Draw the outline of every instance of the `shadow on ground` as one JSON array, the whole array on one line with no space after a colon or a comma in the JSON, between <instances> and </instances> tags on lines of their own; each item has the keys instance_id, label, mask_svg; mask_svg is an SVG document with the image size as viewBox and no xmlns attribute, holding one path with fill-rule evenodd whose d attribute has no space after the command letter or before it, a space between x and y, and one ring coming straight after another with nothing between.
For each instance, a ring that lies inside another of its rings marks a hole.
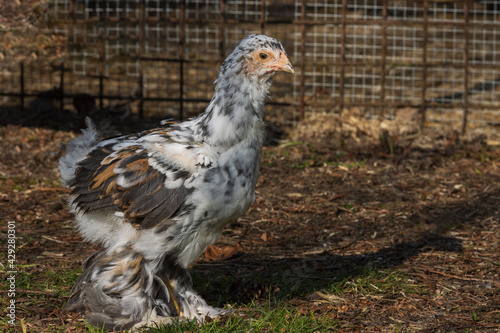
<instances>
[{"instance_id":1,"label":"shadow on ground","mask_svg":"<svg viewBox=\"0 0 500 333\"><path fill-rule=\"evenodd\" d=\"M364 277L379 270L398 270L405 263L409 266L421 253L448 252L459 254L463 251L463 243L461 239L448 235L450 231L468 230L473 232L482 228L481 224L494 218L500 218L498 203L500 199L500 189L496 188L469 200L462 200L447 204L437 204L430 206L424 206L408 219L408 226L416 223L427 224L431 232L423 232L418 235L412 232L389 247L385 247L372 252L352 254L349 248L355 245L356 238L344 248L326 249L318 254L291 256L281 256L277 259L272 258L278 251L269 250L267 254L244 253L231 260L214 263L203 262L194 266L195 287L211 302L221 306L226 303L246 304L252 301L270 299L283 300L306 297L319 290L327 288L333 284L358 277ZM385 227L380 225L380 232L390 232L390 230L381 230ZM301 244L295 244L299 251Z\"/></svg>"}]
</instances>

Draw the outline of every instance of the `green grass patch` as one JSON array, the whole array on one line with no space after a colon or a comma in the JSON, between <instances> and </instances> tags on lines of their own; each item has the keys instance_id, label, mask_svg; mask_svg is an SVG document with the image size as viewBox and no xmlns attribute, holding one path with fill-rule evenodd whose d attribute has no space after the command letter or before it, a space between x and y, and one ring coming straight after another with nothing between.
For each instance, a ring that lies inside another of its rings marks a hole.
<instances>
[{"instance_id":1,"label":"green grass patch","mask_svg":"<svg viewBox=\"0 0 500 333\"><path fill-rule=\"evenodd\" d=\"M412 279L408 278L403 272L397 270L365 268L356 269L347 276L340 277L339 281L331 285L327 290L332 293L337 295L341 295L345 293L368 295L406 294L428 294L423 285L415 283Z\"/></svg>"},{"instance_id":2,"label":"green grass patch","mask_svg":"<svg viewBox=\"0 0 500 333\"><path fill-rule=\"evenodd\" d=\"M15 280L16 290L16 299L20 308L27 307L45 307L48 301L54 306L54 302L50 302L50 299L54 297L60 299L64 296L68 296L74 283L81 272L81 269L65 270L58 270L48 269L44 271L37 270L32 273L24 271L19 265ZM0 298L1 302L8 302L7 293L3 292ZM8 289L8 283L4 283L0 287L1 291ZM57 306L62 306L62 303Z\"/></svg>"},{"instance_id":3,"label":"green grass patch","mask_svg":"<svg viewBox=\"0 0 500 333\"><path fill-rule=\"evenodd\" d=\"M16 276L16 289L25 290L44 291L64 294L68 294L75 281L81 273L81 268L70 270L56 270L49 269L45 271L33 273L25 272L19 270ZM6 288L3 285L1 289Z\"/></svg>"},{"instance_id":4,"label":"green grass patch","mask_svg":"<svg viewBox=\"0 0 500 333\"><path fill-rule=\"evenodd\" d=\"M290 142L281 143L283 144L279 145L279 148L283 148L297 146L303 145L303 142L299 141L288 141Z\"/></svg>"},{"instance_id":5,"label":"green grass patch","mask_svg":"<svg viewBox=\"0 0 500 333\"><path fill-rule=\"evenodd\" d=\"M145 329L141 332L154 333L193 332L209 332L213 333L234 332L303 332L330 332L337 331L339 327L333 316L329 314L317 316L310 312L300 312L296 309L282 304L277 304L273 306L267 304L262 307L255 307L255 305L251 305L244 309L235 312L226 317L202 324L195 321L181 322L176 321L169 325L165 325L154 328Z\"/></svg>"},{"instance_id":6,"label":"green grass patch","mask_svg":"<svg viewBox=\"0 0 500 333\"><path fill-rule=\"evenodd\" d=\"M334 154L335 160L333 161L325 161L324 164L329 166L333 166L342 167L349 169L356 168L361 168L365 167L365 165L368 159L364 159L360 161L343 161L341 160L345 159L346 153L341 151L339 151Z\"/></svg>"}]
</instances>

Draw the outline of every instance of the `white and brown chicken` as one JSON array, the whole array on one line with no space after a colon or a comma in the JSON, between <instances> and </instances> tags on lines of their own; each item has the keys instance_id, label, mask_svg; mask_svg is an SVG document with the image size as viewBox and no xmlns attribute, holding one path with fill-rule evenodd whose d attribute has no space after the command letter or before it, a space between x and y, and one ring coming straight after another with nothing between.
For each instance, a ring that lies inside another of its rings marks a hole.
<instances>
[{"instance_id":1,"label":"white and brown chicken","mask_svg":"<svg viewBox=\"0 0 500 333\"><path fill-rule=\"evenodd\" d=\"M225 224L243 214L253 202L262 151L264 124L264 104L269 92L272 75L279 71L294 73L293 68L280 41L263 35L250 35L243 39L223 63L215 83L215 93L204 113L185 122L168 122L162 127L135 134L102 140L94 125L89 121L83 135L68 143L66 155L61 158L59 167L63 181L71 190L69 206L74 213L78 230L86 240L101 245L103 249L89 257L84 264L84 271L73 288L66 310L80 312L90 324L116 330L169 321L175 317L195 318L201 321L207 316L217 316L221 310L209 306L193 288L188 268L203 252L208 245L216 242Z\"/></svg>"}]
</instances>

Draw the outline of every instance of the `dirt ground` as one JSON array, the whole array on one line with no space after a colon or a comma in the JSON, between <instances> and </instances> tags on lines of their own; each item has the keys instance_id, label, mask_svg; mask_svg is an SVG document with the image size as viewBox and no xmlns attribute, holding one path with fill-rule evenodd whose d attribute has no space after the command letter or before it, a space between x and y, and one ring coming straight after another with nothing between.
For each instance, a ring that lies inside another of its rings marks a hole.
<instances>
[{"instance_id":1,"label":"dirt ground","mask_svg":"<svg viewBox=\"0 0 500 333\"><path fill-rule=\"evenodd\" d=\"M339 325L331 331L346 332L496 332L500 330L500 148L487 145L483 137L464 139L452 131L408 136L382 135L377 139L353 131L338 137L316 134L315 128L325 123L306 122L275 145L266 146L255 203L247 214L227 226L219 242L199 260L192 270L196 289L213 305L231 304L244 312L266 303L295 307L300 313L311 312L317 317L330 316ZM86 257L98 249L82 241L72 227L72 218L65 206L67 190L60 185L57 163L66 142L79 132L17 125L2 125L0 129L0 205L2 250L0 256L1 264L7 266L7 221L14 221L17 239L15 264L17 269L16 286L17 321L22 320L27 332L87 332L79 316L61 312ZM1 314L6 319L8 297L3 292ZM4 319L0 324L0 331L16 331ZM8 267L2 268L2 281L6 278Z\"/></svg>"}]
</instances>

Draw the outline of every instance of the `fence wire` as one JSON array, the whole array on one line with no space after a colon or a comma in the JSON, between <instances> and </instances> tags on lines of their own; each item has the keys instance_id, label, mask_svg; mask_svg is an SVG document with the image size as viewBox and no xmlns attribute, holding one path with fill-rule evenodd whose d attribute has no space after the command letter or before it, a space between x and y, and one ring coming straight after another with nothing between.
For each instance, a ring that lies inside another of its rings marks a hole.
<instances>
[{"instance_id":1,"label":"fence wire","mask_svg":"<svg viewBox=\"0 0 500 333\"><path fill-rule=\"evenodd\" d=\"M277 124L290 125L310 114L322 112L340 113L347 108L357 108L367 117L393 118L399 110L416 110L421 127L449 126L464 131L497 131L500 124L500 3L494 0L483 1L323 0L235 0L231 1L217 0L52 0L46 26L39 34L60 36L66 41L65 56L52 63L39 64L34 60L19 64L7 55L1 62L0 95L5 103L21 99L24 108L43 91L61 100L61 107L72 109L72 98L84 92L99 101L100 106L126 101L140 114L184 118L198 114L210 98L219 65L244 36L253 33L265 33L282 41L296 67L296 76L276 76L267 116Z\"/></svg>"}]
</instances>

